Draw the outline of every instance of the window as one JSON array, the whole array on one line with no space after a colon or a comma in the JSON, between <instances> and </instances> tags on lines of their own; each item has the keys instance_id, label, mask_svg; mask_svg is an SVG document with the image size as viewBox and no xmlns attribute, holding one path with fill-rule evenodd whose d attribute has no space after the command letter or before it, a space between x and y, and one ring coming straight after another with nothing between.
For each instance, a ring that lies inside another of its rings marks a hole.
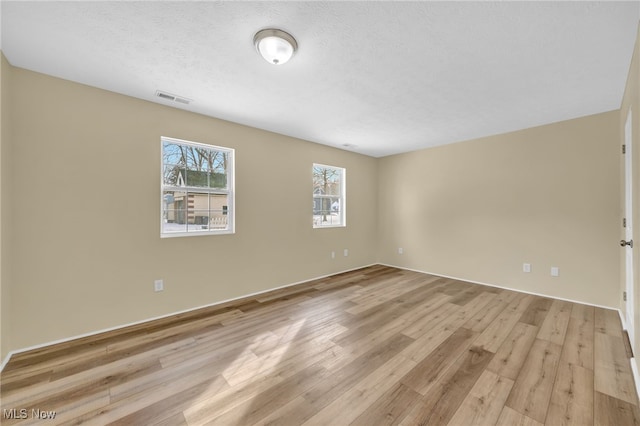
<instances>
[{"instance_id":1,"label":"window","mask_svg":"<svg viewBox=\"0 0 640 426\"><path fill-rule=\"evenodd\" d=\"M313 226L316 228L345 226L345 200L345 176L346 170L342 168L317 164L313 164Z\"/></svg>"},{"instance_id":2,"label":"window","mask_svg":"<svg viewBox=\"0 0 640 426\"><path fill-rule=\"evenodd\" d=\"M207 145L170 138L162 137L162 168L161 237L234 233L234 200L233 185L234 149Z\"/></svg>"}]
</instances>

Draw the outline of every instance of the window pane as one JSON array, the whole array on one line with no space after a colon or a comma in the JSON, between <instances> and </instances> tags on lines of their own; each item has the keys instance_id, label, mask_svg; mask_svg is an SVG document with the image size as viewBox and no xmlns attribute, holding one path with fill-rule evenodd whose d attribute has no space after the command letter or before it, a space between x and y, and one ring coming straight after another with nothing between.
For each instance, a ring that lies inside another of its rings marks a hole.
<instances>
[{"instance_id":1,"label":"window pane","mask_svg":"<svg viewBox=\"0 0 640 426\"><path fill-rule=\"evenodd\" d=\"M313 220L315 226L333 226L342 225L341 221L342 215L339 198L331 197L314 197L314 203Z\"/></svg>"},{"instance_id":2,"label":"window pane","mask_svg":"<svg viewBox=\"0 0 640 426\"><path fill-rule=\"evenodd\" d=\"M329 226L338 226L342 225L341 217L339 213L335 212L327 212L323 213L313 216L313 220L314 226L318 227Z\"/></svg>"},{"instance_id":3,"label":"window pane","mask_svg":"<svg viewBox=\"0 0 640 426\"><path fill-rule=\"evenodd\" d=\"M342 170L318 166L314 166L313 172L314 194L323 195L341 195L342 179Z\"/></svg>"},{"instance_id":4,"label":"window pane","mask_svg":"<svg viewBox=\"0 0 640 426\"><path fill-rule=\"evenodd\" d=\"M180 191L163 191L163 210L184 210L186 207L186 192Z\"/></svg>"},{"instance_id":5,"label":"window pane","mask_svg":"<svg viewBox=\"0 0 640 426\"><path fill-rule=\"evenodd\" d=\"M209 151L204 148L201 148L193 146L183 146L182 149L184 150L186 162L186 168L189 170L206 170L206 152Z\"/></svg>"},{"instance_id":6,"label":"window pane","mask_svg":"<svg viewBox=\"0 0 640 426\"><path fill-rule=\"evenodd\" d=\"M211 229L226 229L228 225L228 204L229 206L228 198L229 198L227 194L210 194L209 203L210 208L209 212L210 216L210 225Z\"/></svg>"},{"instance_id":7,"label":"window pane","mask_svg":"<svg viewBox=\"0 0 640 426\"><path fill-rule=\"evenodd\" d=\"M188 228L188 232L208 230L209 228L209 210L188 210L188 222L187 226Z\"/></svg>"},{"instance_id":8,"label":"window pane","mask_svg":"<svg viewBox=\"0 0 640 426\"><path fill-rule=\"evenodd\" d=\"M163 196L163 212L162 216L163 232L186 232L186 193L177 191L164 191Z\"/></svg>"},{"instance_id":9,"label":"window pane","mask_svg":"<svg viewBox=\"0 0 640 426\"><path fill-rule=\"evenodd\" d=\"M168 164L177 164L184 165L185 163L184 158L184 153L181 146L177 144L169 142L163 142L163 163Z\"/></svg>"},{"instance_id":10,"label":"window pane","mask_svg":"<svg viewBox=\"0 0 640 426\"><path fill-rule=\"evenodd\" d=\"M229 203L228 200L229 196L226 194L209 194L209 210L222 214L223 211L227 212L227 207Z\"/></svg>"},{"instance_id":11,"label":"window pane","mask_svg":"<svg viewBox=\"0 0 640 426\"><path fill-rule=\"evenodd\" d=\"M182 181L182 176L184 176L184 170L179 165L173 164L164 164L163 173L163 181L165 185L178 186L184 186L184 181Z\"/></svg>"},{"instance_id":12,"label":"window pane","mask_svg":"<svg viewBox=\"0 0 640 426\"><path fill-rule=\"evenodd\" d=\"M227 177L225 173L221 173L210 171L207 172L208 176L208 186L212 188L225 189L227 188Z\"/></svg>"},{"instance_id":13,"label":"window pane","mask_svg":"<svg viewBox=\"0 0 640 426\"><path fill-rule=\"evenodd\" d=\"M228 153L220 151L211 150L208 154L207 159L207 169L209 173L208 177L209 187L225 189L227 188L227 175Z\"/></svg>"},{"instance_id":14,"label":"window pane","mask_svg":"<svg viewBox=\"0 0 640 426\"><path fill-rule=\"evenodd\" d=\"M209 225L210 229L217 230L223 230L228 228L228 215L216 212L211 212L210 220Z\"/></svg>"},{"instance_id":15,"label":"window pane","mask_svg":"<svg viewBox=\"0 0 640 426\"><path fill-rule=\"evenodd\" d=\"M228 165L229 153L220 151L213 151L211 156L209 170L215 173L227 175Z\"/></svg>"},{"instance_id":16,"label":"window pane","mask_svg":"<svg viewBox=\"0 0 640 426\"><path fill-rule=\"evenodd\" d=\"M187 186L196 187L209 187L209 174L207 171L197 170L193 170L187 169L185 172L186 179L185 180Z\"/></svg>"},{"instance_id":17,"label":"window pane","mask_svg":"<svg viewBox=\"0 0 640 426\"><path fill-rule=\"evenodd\" d=\"M195 210L202 211L209 211L209 203L208 199L209 195L208 193L204 193L188 192L187 197L187 209L190 216L193 216Z\"/></svg>"},{"instance_id":18,"label":"window pane","mask_svg":"<svg viewBox=\"0 0 640 426\"><path fill-rule=\"evenodd\" d=\"M186 221L186 210L164 210L163 226L163 232L167 233L174 232L186 232L187 228Z\"/></svg>"},{"instance_id":19,"label":"window pane","mask_svg":"<svg viewBox=\"0 0 640 426\"><path fill-rule=\"evenodd\" d=\"M184 149L186 165L186 170L180 171L182 175L183 180L187 186L198 187L220 188L223 189L227 188L227 167L228 153L210 149L187 146Z\"/></svg>"}]
</instances>

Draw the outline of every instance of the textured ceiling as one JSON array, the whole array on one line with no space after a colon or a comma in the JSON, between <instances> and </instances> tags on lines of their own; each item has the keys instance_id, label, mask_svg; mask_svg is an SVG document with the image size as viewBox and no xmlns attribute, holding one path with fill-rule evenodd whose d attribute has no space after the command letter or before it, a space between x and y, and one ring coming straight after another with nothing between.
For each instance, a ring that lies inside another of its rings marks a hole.
<instances>
[{"instance_id":1,"label":"textured ceiling","mask_svg":"<svg viewBox=\"0 0 640 426\"><path fill-rule=\"evenodd\" d=\"M377 157L535 126L619 108L629 67L640 13L639 2L159 2L1 2L2 51L13 65L108 90L332 146L335 146ZM267 27L279 27L294 35L300 46L296 56L284 66L271 66L256 53L252 43L254 32ZM186 107L155 97L157 89L194 100Z\"/></svg>"}]
</instances>

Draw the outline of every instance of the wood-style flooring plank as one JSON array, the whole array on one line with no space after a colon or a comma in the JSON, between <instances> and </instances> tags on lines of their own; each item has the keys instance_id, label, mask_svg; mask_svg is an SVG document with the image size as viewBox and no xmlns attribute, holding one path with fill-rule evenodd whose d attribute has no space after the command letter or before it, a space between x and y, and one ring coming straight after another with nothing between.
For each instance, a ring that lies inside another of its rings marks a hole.
<instances>
[{"instance_id":1,"label":"wood-style flooring plank","mask_svg":"<svg viewBox=\"0 0 640 426\"><path fill-rule=\"evenodd\" d=\"M188 426L187 422L181 412L170 417L165 418L152 424L155 426ZM132 423L119 423L124 426ZM111 423L115 425L117 423Z\"/></svg>"},{"instance_id":2,"label":"wood-style flooring plank","mask_svg":"<svg viewBox=\"0 0 640 426\"><path fill-rule=\"evenodd\" d=\"M332 339L337 344L343 346L354 342L366 336L376 332L379 328L381 323L385 324L391 321L396 321L401 317L410 318L410 322L407 326L425 321L425 317L433 318L431 313L446 302L452 298L435 290L438 288L427 287L406 293L406 298L402 297L403 303L396 303L393 298L387 302L392 304L384 307L387 309L378 309L370 310L369 315L355 316L352 321L342 322L351 327L345 327L345 331L338 336ZM406 331L404 327L402 331Z\"/></svg>"},{"instance_id":3,"label":"wood-style flooring plank","mask_svg":"<svg viewBox=\"0 0 640 426\"><path fill-rule=\"evenodd\" d=\"M467 349L471 346L477 334L467 329L460 328L441 344L437 349L427 356L412 369L401 381L403 384L421 394L424 395L432 388L445 373L448 368L456 362L456 355L465 353Z\"/></svg>"},{"instance_id":4,"label":"wood-style flooring plank","mask_svg":"<svg viewBox=\"0 0 640 426\"><path fill-rule=\"evenodd\" d=\"M438 386L438 390L433 390L427 398L434 400L440 396L428 417L421 420L421 423L435 425L447 424L455 414L457 410L477 381L494 355L495 354L478 347L472 347L458 359L457 363L449 370L449 374L442 379Z\"/></svg>"},{"instance_id":5,"label":"wood-style flooring plank","mask_svg":"<svg viewBox=\"0 0 640 426\"><path fill-rule=\"evenodd\" d=\"M500 290L496 295L495 302L498 303L504 303L508 304L510 303L522 293L520 293L515 291L504 289L500 289Z\"/></svg>"},{"instance_id":6,"label":"wood-style flooring plank","mask_svg":"<svg viewBox=\"0 0 640 426\"><path fill-rule=\"evenodd\" d=\"M485 330L495 319L498 315L504 311L507 306L507 302L496 302L495 300L487 306L487 309L483 309L481 310L464 324L463 327L471 330L475 332L481 332Z\"/></svg>"},{"instance_id":7,"label":"wood-style flooring plank","mask_svg":"<svg viewBox=\"0 0 640 426\"><path fill-rule=\"evenodd\" d=\"M543 426L543 424L512 409L507 406L505 406L495 426Z\"/></svg>"},{"instance_id":8,"label":"wood-style flooring plank","mask_svg":"<svg viewBox=\"0 0 640 426\"><path fill-rule=\"evenodd\" d=\"M640 425L640 411L637 406L600 392L596 391L594 395L594 425L599 426L636 426Z\"/></svg>"},{"instance_id":9,"label":"wood-style flooring plank","mask_svg":"<svg viewBox=\"0 0 640 426\"><path fill-rule=\"evenodd\" d=\"M531 348L507 400L505 405L541 423L545 421L561 351L561 347L553 343L542 340L536 339Z\"/></svg>"},{"instance_id":10,"label":"wood-style flooring plank","mask_svg":"<svg viewBox=\"0 0 640 426\"><path fill-rule=\"evenodd\" d=\"M572 308L571 315L568 325L561 358L574 365L593 370L594 366L593 352L594 350L594 318L595 312L592 306L574 304Z\"/></svg>"},{"instance_id":11,"label":"wood-style flooring plank","mask_svg":"<svg viewBox=\"0 0 640 426\"><path fill-rule=\"evenodd\" d=\"M598 307L595 307L595 332L606 334L616 337L622 338L622 328L618 312L612 309L606 309Z\"/></svg>"},{"instance_id":12,"label":"wood-style flooring plank","mask_svg":"<svg viewBox=\"0 0 640 426\"><path fill-rule=\"evenodd\" d=\"M534 298L527 308L523 313L519 321L528 324L540 327L545 320L553 302L552 299L536 296Z\"/></svg>"},{"instance_id":13,"label":"wood-style flooring plank","mask_svg":"<svg viewBox=\"0 0 640 426\"><path fill-rule=\"evenodd\" d=\"M316 364L304 369L289 377L276 385L269 388L229 410L224 410L229 407L218 406L216 403L212 406L223 409L216 411L220 414L211 418L199 418L198 423L214 425L216 424L227 425L236 424L240 425L249 424L253 424L270 414L278 407L287 403L308 390L318 381L326 377L330 373L321 366Z\"/></svg>"},{"instance_id":14,"label":"wood-style flooring plank","mask_svg":"<svg viewBox=\"0 0 640 426\"><path fill-rule=\"evenodd\" d=\"M355 426L363 426L378 425L378 426L398 424L409 412L416 402L420 400L422 396L418 393L403 384L398 382L380 397L370 406L365 409L351 424Z\"/></svg>"},{"instance_id":15,"label":"wood-style flooring plank","mask_svg":"<svg viewBox=\"0 0 640 426\"><path fill-rule=\"evenodd\" d=\"M23 408L27 409L26 418L24 421L17 421L7 418L3 410L0 424L7 426L15 424L20 424L21 426L32 425L40 425L44 422L32 416L31 410L35 409L47 412L55 412L55 418L46 423L63 424L73 422L78 418L92 411L102 409L110 404L108 391L104 390L99 392L93 392L83 397L77 397L69 401L45 402L38 405L33 405L29 404Z\"/></svg>"},{"instance_id":16,"label":"wood-style flooring plank","mask_svg":"<svg viewBox=\"0 0 640 426\"><path fill-rule=\"evenodd\" d=\"M468 394L454 415L452 419L448 422L448 426L491 425L495 424L499 418L507 398L513 385L514 381L487 370L485 370Z\"/></svg>"},{"instance_id":17,"label":"wood-style flooring plank","mask_svg":"<svg viewBox=\"0 0 640 426\"><path fill-rule=\"evenodd\" d=\"M433 309L428 310L426 315L416 319L413 323L403 330L403 334L413 338L418 338L432 331L434 327L443 321L450 318L452 315L460 310L460 306L448 303L445 298L445 302L440 304Z\"/></svg>"},{"instance_id":18,"label":"wood-style flooring plank","mask_svg":"<svg viewBox=\"0 0 640 426\"><path fill-rule=\"evenodd\" d=\"M459 305L464 306L472 300L476 298L483 290L481 287L474 286L458 294L451 299L451 303Z\"/></svg>"},{"instance_id":19,"label":"wood-style flooring plank","mask_svg":"<svg viewBox=\"0 0 640 426\"><path fill-rule=\"evenodd\" d=\"M129 358L123 359L107 364L101 365L91 370L86 370L54 381L37 384L24 389L17 389L9 393L2 395L2 404L17 406L22 405L29 401L34 404L38 404L45 400L60 399L68 399L75 395L83 395L88 391L96 392L119 384L127 380L132 379L158 371L162 368L154 356L159 356L172 348L184 344L180 342L166 347L156 348L144 354L137 354Z\"/></svg>"},{"instance_id":20,"label":"wood-style flooring plank","mask_svg":"<svg viewBox=\"0 0 640 426\"><path fill-rule=\"evenodd\" d=\"M448 315L441 321L436 320L431 323L426 322L424 317L419 321L405 328L404 334L417 339L425 335L435 335L442 333L447 336L450 335L480 311L489 303L493 296L489 293L481 292L475 298L468 302L463 307L446 302Z\"/></svg>"},{"instance_id":21,"label":"wood-style flooring plank","mask_svg":"<svg viewBox=\"0 0 640 426\"><path fill-rule=\"evenodd\" d=\"M125 426L129 425L158 424L166 421L168 422L175 421L186 424L186 420L182 412L189 407L193 403L205 400L212 397L225 387L222 381L216 382L217 386L212 386L211 382L205 381L178 394L174 394L167 397L120 418L111 423L112 425ZM168 381L167 386L171 384Z\"/></svg>"},{"instance_id":22,"label":"wood-style flooring plank","mask_svg":"<svg viewBox=\"0 0 640 426\"><path fill-rule=\"evenodd\" d=\"M450 278L447 278L447 284L443 291L447 294L454 297L460 295L469 290L471 290L475 287L470 283Z\"/></svg>"},{"instance_id":23,"label":"wood-style flooring plank","mask_svg":"<svg viewBox=\"0 0 640 426\"><path fill-rule=\"evenodd\" d=\"M357 305L348 309L347 312L353 314L357 314L378 306L412 291L413 290L426 287L433 282L437 280L437 277L433 277L429 280L425 280L421 277L413 277L413 278L396 282L391 285L387 285L373 292L368 292L350 300ZM394 281L392 277L389 281Z\"/></svg>"},{"instance_id":24,"label":"wood-style flooring plank","mask_svg":"<svg viewBox=\"0 0 640 426\"><path fill-rule=\"evenodd\" d=\"M558 300L554 300L544 320L541 325L537 338L543 340L545 340L556 344L562 346L565 339L565 336L571 313L572 303Z\"/></svg>"},{"instance_id":25,"label":"wood-style flooring plank","mask_svg":"<svg viewBox=\"0 0 640 426\"><path fill-rule=\"evenodd\" d=\"M291 418L295 419L300 424L304 423L330 404L365 378L397 355L413 340L406 336L398 334L387 341L381 343L362 355L345 363L323 379L318 381L307 391L302 394L302 400L298 399L296 403L292 404L289 411L280 411L276 414L280 417L270 419L270 422L282 423Z\"/></svg>"},{"instance_id":26,"label":"wood-style flooring plank","mask_svg":"<svg viewBox=\"0 0 640 426\"><path fill-rule=\"evenodd\" d=\"M585 368L561 360L558 367L557 374L546 419L546 423L560 426L567 426L572 425L579 426L593 424L593 372Z\"/></svg>"},{"instance_id":27,"label":"wood-style flooring plank","mask_svg":"<svg viewBox=\"0 0 640 426\"><path fill-rule=\"evenodd\" d=\"M333 423L338 419L346 424L350 424L357 418L359 414L366 411L376 400L384 395L386 391L394 385L399 383L400 379L414 367L415 363L398 354L368 376L363 379L337 399L321 410L303 424L307 426L314 425L322 426Z\"/></svg>"},{"instance_id":28,"label":"wood-style flooring plank","mask_svg":"<svg viewBox=\"0 0 640 426\"><path fill-rule=\"evenodd\" d=\"M511 332L497 351L496 355L488 366L487 369L512 380L515 380L519 374L538 332L538 328L527 324L518 322L513 328Z\"/></svg>"},{"instance_id":29,"label":"wood-style flooring plank","mask_svg":"<svg viewBox=\"0 0 640 426\"><path fill-rule=\"evenodd\" d=\"M141 410L162 400L165 400L173 395L188 391L194 386L198 386L203 383L207 382L211 388L217 388L218 391L228 386L222 377L213 374L209 374L205 369L188 375L178 376L167 385L162 385L151 388L144 392L134 394L127 398L112 402L107 406L87 413L78 417L69 423L73 425L86 423L101 424L107 424Z\"/></svg>"},{"instance_id":30,"label":"wood-style flooring plank","mask_svg":"<svg viewBox=\"0 0 640 426\"><path fill-rule=\"evenodd\" d=\"M424 425L446 425L452 418L492 358L494 354L474 345L456 359L455 363L446 370L428 390L422 399L421 403L417 403L410 413L399 423L405 425L419 424Z\"/></svg>"},{"instance_id":31,"label":"wood-style flooring plank","mask_svg":"<svg viewBox=\"0 0 640 426\"><path fill-rule=\"evenodd\" d=\"M481 334L475 344L483 347L487 350L495 353L507 337L522 315L528 308L533 299L531 295L520 294L509 304L501 314L497 316L495 320L491 322Z\"/></svg>"},{"instance_id":32,"label":"wood-style flooring plank","mask_svg":"<svg viewBox=\"0 0 640 426\"><path fill-rule=\"evenodd\" d=\"M637 406L637 397L632 373L621 336L616 336L611 333L604 334L596 331L594 345L594 389L599 392L609 395Z\"/></svg>"}]
</instances>

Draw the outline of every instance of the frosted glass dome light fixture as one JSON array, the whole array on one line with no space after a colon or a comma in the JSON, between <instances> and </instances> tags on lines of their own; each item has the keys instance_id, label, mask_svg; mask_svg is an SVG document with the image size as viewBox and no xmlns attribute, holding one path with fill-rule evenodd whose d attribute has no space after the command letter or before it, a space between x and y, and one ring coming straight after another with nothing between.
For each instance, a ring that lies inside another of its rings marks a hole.
<instances>
[{"instance_id":1,"label":"frosted glass dome light fixture","mask_svg":"<svg viewBox=\"0 0 640 426\"><path fill-rule=\"evenodd\" d=\"M257 50L266 61L272 64L279 65L283 64L289 61L296 51L298 47L295 38L288 33L279 29L263 29L255 34L254 39L254 44Z\"/></svg>"}]
</instances>

